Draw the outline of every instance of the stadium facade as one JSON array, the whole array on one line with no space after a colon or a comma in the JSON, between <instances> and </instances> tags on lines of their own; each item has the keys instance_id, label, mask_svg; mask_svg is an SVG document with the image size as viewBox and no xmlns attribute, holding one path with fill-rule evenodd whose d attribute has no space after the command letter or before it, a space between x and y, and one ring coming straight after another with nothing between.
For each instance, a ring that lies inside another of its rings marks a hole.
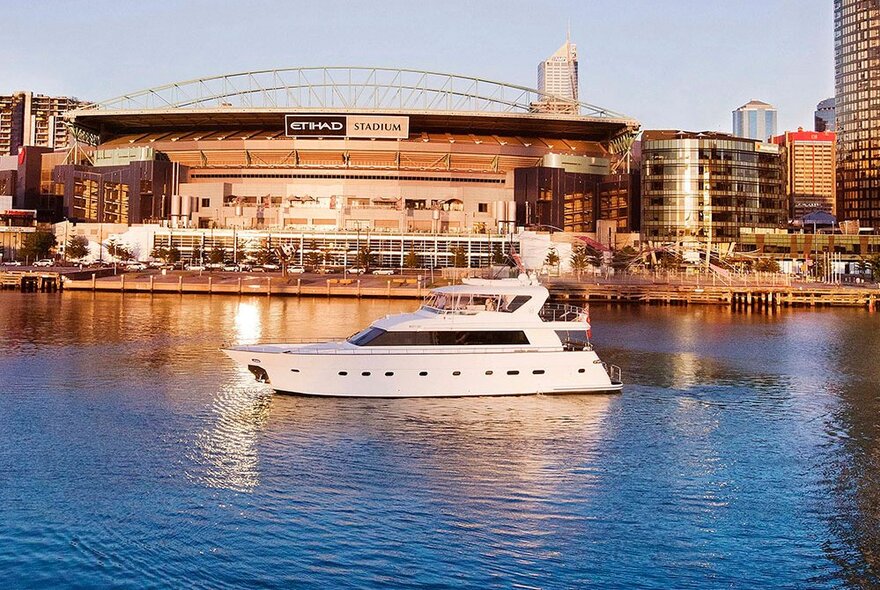
<instances>
[{"instance_id":1,"label":"stadium facade","mask_svg":"<svg viewBox=\"0 0 880 590\"><path fill-rule=\"evenodd\" d=\"M633 118L565 97L552 98L571 107L543 113L547 92L470 77L402 69L322 67L248 72L174 83L129 94L66 113L72 139L67 151L50 153L30 147L3 165L16 180L15 205L39 210L41 218L120 226L147 225L169 231L257 232L262 236L290 233L475 236L510 235L519 227L544 227L594 233L604 218L616 231L629 232L638 227L638 183L620 181L628 172L628 154L639 125Z\"/></svg>"},{"instance_id":2,"label":"stadium facade","mask_svg":"<svg viewBox=\"0 0 880 590\"><path fill-rule=\"evenodd\" d=\"M395 232L495 232L507 224L567 226L575 216L552 213L540 204L549 199L576 201L578 210L588 209L593 220L598 217L597 187L606 175L616 172L638 123L632 119L585 103L575 103L577 114L540 113L532 106L542 97L537 90L445 74L372 68L305 68L246 73L177 83L124 96L67 114L83 154L51 170L55 193L63 195L64 212L74 219L120 223L169 223L174 226L339 230L354 229ZM539 184L516 192L517 169L557 168L583 177L575 192L555 195Z\"/></svg>"}]
</instances>

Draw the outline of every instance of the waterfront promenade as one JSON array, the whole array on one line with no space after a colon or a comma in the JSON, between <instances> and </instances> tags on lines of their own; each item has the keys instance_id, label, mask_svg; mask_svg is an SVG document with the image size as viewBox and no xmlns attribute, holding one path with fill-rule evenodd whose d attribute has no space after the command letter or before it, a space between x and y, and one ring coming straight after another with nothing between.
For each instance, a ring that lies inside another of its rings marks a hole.
<instances>
[{"instance_id":1,"label":"waterfront promenade","mask_svg":"<svg viewBox=\"0 0 880 590\"><path fill-rule=\"evenodd\" d=\"M770 274L741 276L724 282L700 277L665 273L660 275L619 275L615 277L590 277L577 280L573 277L544 277L554 299L582 302L629 303L683 305L711 304L744 307L796 307L841 306L875 309L880 293L876 284L836 284L793 280L787 276ZM78 276L63 283L67 290L110 291L137 293L184 293L237 295L353 297L360 298L421 298L431 286L447 283L438 277L432 283L429 275L421 274L383 276L361 275L321 275L309 273L284 277L279 273L171 272L164 274L154 271L145 271L106 276Z\"/></svg>"}]
</instances>

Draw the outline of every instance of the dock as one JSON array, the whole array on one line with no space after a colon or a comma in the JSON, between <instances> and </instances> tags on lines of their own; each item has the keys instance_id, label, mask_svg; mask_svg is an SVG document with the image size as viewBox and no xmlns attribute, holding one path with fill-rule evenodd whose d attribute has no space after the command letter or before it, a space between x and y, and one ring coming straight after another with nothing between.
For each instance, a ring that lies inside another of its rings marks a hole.
<instances>
[{"instance_id":1,"label":"dock","mask_svg":"<svg viewBox=\"0 0 880 590\"><path fill-rule=\"evenodd\" d=\"M874 311L880 298L880 290L865 287L830 285L819 283L784 286L710 286L663 284L641 284L637 285L606 283L584 284L548 284L553 299L581 303L635 303L661 305L722 305L738 308L829 307L860 307Z\"/></svg>"},{"instance_id":2,"label":"dock","mask_svg":"<svg viewBox=\"0 0 880 590\"><path fill-rule=\"evenodd\" d=\"M95 276L85 280L65 280L65 290L107 291L137 293L220 294L234 295L351 297L360 298L422 298L427 292L427 287L414 278L395 278L383 280L365 280L350 278L333 278L316 281L305 281L301 278L286 280L278 276L215 277L210 275L200 277L179 275L164 277L153 274L139 277L124 274L113 277L101 279Z\"/></svg>"},{"instance_id":3,"label":"dock","mask_svg":"<svg viewBox=\"0 0 880 590\"><path fill-rule=\"evenodd\" d=\"M19 290L23 292L54 292L62 289L62 274L55 272L17 271L10 271L0 271L0 287L4 290L10 289Z\"/></svg>"}]
</instances>

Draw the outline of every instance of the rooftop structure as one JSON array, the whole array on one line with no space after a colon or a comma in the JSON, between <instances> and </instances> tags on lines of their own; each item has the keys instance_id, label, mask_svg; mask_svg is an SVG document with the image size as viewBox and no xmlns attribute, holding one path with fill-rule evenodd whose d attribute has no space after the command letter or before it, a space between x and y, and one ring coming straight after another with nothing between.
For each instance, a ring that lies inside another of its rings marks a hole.
<instances>
[{"instance_id":1,"label":"rooftop structure","mask_svg":"<svg viewBox=\"0 0 880 590\"><path fill-rule=\"evenodd\" d=\"M814 115L814 130L817 132L836 132L836 102L834 96L818 103Z\"/></svg>"},{"instance_id":2,"label":"rooftop structure","mask_svg":"<svg viewBox=\"0 0 880 590\"><path fill-rule=\"evenodd\" d=\"M762 141L766 141L776 134L777 114L776 108L770 104L757 100L752 100L732 112L733 127L733 136Z\"/></svg>"},{"instance_id":3,"label":"rooftop structure","mask_svg":"<svg viewBox=\"0 0 880 590\"><path fill-rule=\"evenodd\" d=\"M536 103L535 108L540 111L549 111L570 112L574 105L578 100L578 62L576 45L567 38L565 43L551 56L538 65L538 89L542 96L540 102Z\"/></svg>"}]
</instances>

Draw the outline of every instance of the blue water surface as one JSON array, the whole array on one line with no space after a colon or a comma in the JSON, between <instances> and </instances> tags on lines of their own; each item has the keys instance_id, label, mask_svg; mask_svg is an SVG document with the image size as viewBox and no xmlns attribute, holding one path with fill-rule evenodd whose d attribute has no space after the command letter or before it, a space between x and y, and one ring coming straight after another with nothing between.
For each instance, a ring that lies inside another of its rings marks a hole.
<instances>
[{"instance_id":1,"label":"blue water surface","mask_svg":"<svg viewBox=\"0 0 880 590\"><path fill-rule=\"evenodd\" d=\"M415 400L328 399L277 395L225 358L218 350L223 342L348 335L378 316L412 308L412 302L71 293L27 294L0 292L0 581L8 588L880 588L880 400L880 318L864 310L787 310L766 314L697 307L594 307L593 335L602 358L623 367L626 386L622 395Z\"/></svg>"}]
</instances>

